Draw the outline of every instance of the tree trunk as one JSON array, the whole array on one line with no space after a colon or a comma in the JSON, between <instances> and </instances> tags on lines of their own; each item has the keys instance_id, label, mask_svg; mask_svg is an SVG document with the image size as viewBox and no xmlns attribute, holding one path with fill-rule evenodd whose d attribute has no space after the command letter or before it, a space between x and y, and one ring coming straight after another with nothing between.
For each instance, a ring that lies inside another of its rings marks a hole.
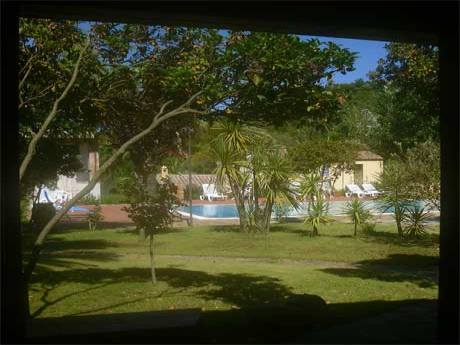
<instances>
[{"instance_id":1,"label":"tree trunk","mask_svg":"<svg viewBox=\"0 0 460 345\"><path fill-rule=\"evenodd\" d=\"M355 222L354 225L354 235L356 238L357 232L357 222Z\"/></svg>"},{"instance_id":2,"label":"tree trunk","mask_svg":"<svg viewBox=\"0 0 460 345\"><path fill-rule=\"evenodd\" d=\"M318 230L316 226L313 227L312 236L317 236L318 234Z\"/></svg>"},{"instance_id":3,"label":"tree trunk","mask_svg":"<svg viewBox=\"0 0 460 345\"><path fill-rule=\"evenodd\" d=\"M395 203L394 208L396 225L397 225L398 236L401 238L403 236L402 221L402 210L399 204L400 203Z\"/></svg>"},{"instance_id":4,"label":"tree trunk","mask_svg":"<svg viewBox=\"0 0 460 345\"><path fill-rule=\"evenodd\" d=\"M263 228L266 233L268 233L270 229L271 216L273 208L273 203L266 201L265 207L264 210L264 219Z\"/></svg>"},{"instance_id":5,"label":"tree trunk","mask_svg":"<svg viewBox=\"0 0 460 345\"><path fill-rule=\"evenodd\" d=\"M227 178L230 184L230 187L234 196L234 199L238 214L239 218L239 224L241 233L242 232L247 232L248 228L248 223L247 214L244 203L244 197L242 194L240 186L239 186L233 181L232 181L231 177L227 175Z\"/></svg>"},{"instance_id":6,"label":"tree trunk","mask_svg":"<svg viewBox=\"0 0 460 345\"><path fill-rule=\"evenodd\" d=\"M150 246L149 250L150 258L151 274L151 278L152 284L156 284L157 282L155 269L154 254L154 238L153 231L150 235Z\"/></svg>"}]
</instances>

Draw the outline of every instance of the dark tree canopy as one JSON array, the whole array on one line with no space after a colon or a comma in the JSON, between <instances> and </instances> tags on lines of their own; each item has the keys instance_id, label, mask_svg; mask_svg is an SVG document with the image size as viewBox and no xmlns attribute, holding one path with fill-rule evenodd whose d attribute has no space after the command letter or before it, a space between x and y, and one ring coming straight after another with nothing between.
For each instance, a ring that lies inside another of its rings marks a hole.
<instances>
[{"instance_id":1,"label":"dark tree canopy","mask_svg":"<svg viewBox=\"0 0 460 345\"><path fill-rule=\"evenodd\" d=\"M401 150L405 150L412 147L417 143L432 140L439 142L439 117L440 113L439 98L439 50L436 46L413 44L391 43L386 45L387 55L385 59L381 59L376 70L370 74L371 78L381 83L384 88L384 94L379 105L381 150L387 154Z\"/></svg>"}]
</instances>

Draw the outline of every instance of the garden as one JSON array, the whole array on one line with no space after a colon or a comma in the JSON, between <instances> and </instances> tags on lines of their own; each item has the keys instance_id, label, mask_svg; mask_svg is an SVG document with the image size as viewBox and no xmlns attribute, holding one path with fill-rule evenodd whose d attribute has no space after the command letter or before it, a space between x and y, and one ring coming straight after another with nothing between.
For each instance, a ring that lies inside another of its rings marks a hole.
<instances>
[{"instance_id":1,"label":"garden","mask_svg":"<svg viewBox=\"0 0 460 345\"><path fill-rule=\"evenodd\" d=\"M198 342L340 342L346 338L353 342L435 342L440 201L439 118L437 47L416 44L386 43L385 53L367 77L348 83L334 83L334 78L354 71L359 54L330 41L299 35L193 28L107 23L21 19L19 37L20 178L24 269L30 320L75 320L81 317L148 312L198 310L199 317L194 327ZM189 214L194 206L210 207L216 205L232 207L232 217L217 219ZM107 217L108 210L116 210L116 218ZM383 321L392 332L381 330Z\"/></svg>"}]
</instances>

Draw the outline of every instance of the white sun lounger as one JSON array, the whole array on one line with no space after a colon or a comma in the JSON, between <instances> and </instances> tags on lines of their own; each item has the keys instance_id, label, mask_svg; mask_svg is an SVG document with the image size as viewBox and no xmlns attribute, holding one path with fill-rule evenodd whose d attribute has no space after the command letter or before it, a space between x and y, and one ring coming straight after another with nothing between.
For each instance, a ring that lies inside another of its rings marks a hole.
<instances>
[{"instance_id":1,"label":"white sun lounger","mask_svg":"<svg viewBox=\"0 0 460 345\"><path fill-rule=\"evenodd\" d=\"M360 198L364 197L366 194L365 192L361 190L359 186L355 184L349 184L345 186L348 191L344 194L348 197L351 197L352 195L356 195Z\"/></svg>"},{"instance_id":2,"label":"white sun lounger","mask_svg":"<svg viewBox=\"0 0 460 345\"><path fill-rule=\"evenodd\" d=\"M222 193L218 193L216 188L215 185L216 184L202 184L203 193L200 197L201 200L207 199L210 201L212 201L212 199L226 199L226 196Z\"/></svg>"},{"instance_id":3,"label":"white sun lounger","mask_svg":"<svg viewBox=\"0 0 460 345\"><path fill-rule=\"evenodd\" d=\"M366 194L374 197L379 195L383 193L382 192L377 190L372 184L368 183L363 183L362 186L363 190Z\"/></svg>"}]
</instances>

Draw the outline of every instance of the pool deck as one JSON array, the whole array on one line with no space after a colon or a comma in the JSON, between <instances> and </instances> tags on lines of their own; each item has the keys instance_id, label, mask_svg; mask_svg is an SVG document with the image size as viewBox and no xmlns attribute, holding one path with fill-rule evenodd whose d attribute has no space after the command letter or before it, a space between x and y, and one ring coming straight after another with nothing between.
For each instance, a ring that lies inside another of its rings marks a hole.
<instances>
[{"instance_id":1,"label":"pool deck","mask_svg":"<svg viewBox=\"0 0 460 345\"><path fill-rule=\"evenodd\" d=\"M122 209L130 205L127 204L106 204L101 205L102 211L101 211L104 218L103 223L124 226L133 224L132 220L128 217L128 213ZM234 224L238 224L238 219L198 219L194 218L193 220L194 224L221 225ZM197 199L192 201L192 205L231 205L235 203L232 199L211 201ZM392 216L388 214L378 214L375 219L378 222L390 222L394 221ZM331 199L331 202L338 201L347 201L351 199L344 196L338 196ZM344 216L334 216L333 218L339 221L348 221L348 218ZM183 221L176 221L174 226L182 226L187 225L185 220ZM81 205L81 206L89 209L93 209L94 205ZM439 219L439 213L433 213L434 219ZM368 201L373 200L373 198L366 198L362 200ZM261 203L265 200L259 199ZM73 213L78 215L78 212Z\"/></svg>"}]
</instances>

